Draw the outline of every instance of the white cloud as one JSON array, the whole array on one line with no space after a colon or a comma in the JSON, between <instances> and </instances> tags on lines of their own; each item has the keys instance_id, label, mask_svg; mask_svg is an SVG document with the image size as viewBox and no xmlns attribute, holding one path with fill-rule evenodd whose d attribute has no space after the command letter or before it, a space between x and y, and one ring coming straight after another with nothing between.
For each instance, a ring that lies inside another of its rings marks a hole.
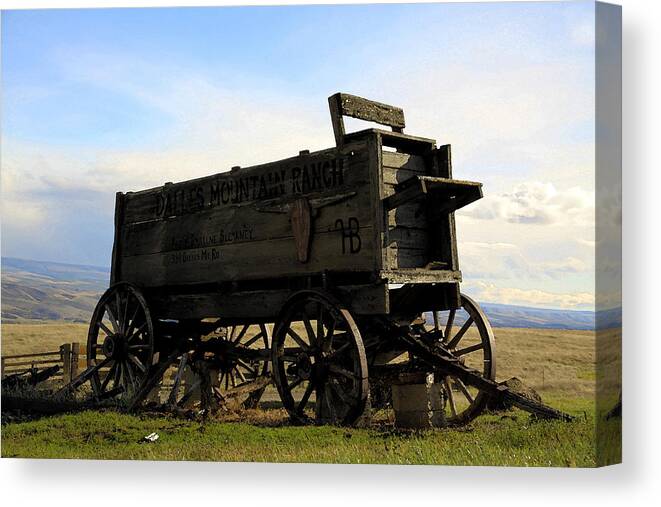
<instances>
[{"instance_id":1,"label":"white cloud","mask_svg":"<svg viewBox=\"0 0 661 507\"><path fill-rule=\"evenodd\" d=\"M482 302L486 302L517 305L523 305L541 307L551 307L569 309L578 309L593 310L595 303L595 297L593 293L582 292L568 293L556 293L533 289L525 289L505 287L501 287L494 284L483 282L465 283L465 289Z\"/></svg>"},{"instance_id":2,"label":"white cloud","mask_svg":"<svg viewBox=\"0 0 661 507\"><path fill-rule=\"evenodd\" d=\"M550 261L533 261L529 259L518 245L507 243L461 242L458 246L461 268L467 280L519 280L523 279L538 284L542 284L550 280L563 280L570 276L588 274L594 269L594 250L583 252L583 259L568 254Z\"/></svg>"},{"instance_id":3,"label":"white cloud","mask_svg":"<svg viewBox=\"0 0 661 507\"><path fill-rule=\"evenodd\" d=\"M512 223L568 226L566 225L587 226L594 225L594 192L587 191L579 187L573 187L559 192L553 183L531 181L519 183L511 191L493 195L488 195L473 205L461 211L464 216L485 220L500 220Z\"/></svg>"}]
</instances>

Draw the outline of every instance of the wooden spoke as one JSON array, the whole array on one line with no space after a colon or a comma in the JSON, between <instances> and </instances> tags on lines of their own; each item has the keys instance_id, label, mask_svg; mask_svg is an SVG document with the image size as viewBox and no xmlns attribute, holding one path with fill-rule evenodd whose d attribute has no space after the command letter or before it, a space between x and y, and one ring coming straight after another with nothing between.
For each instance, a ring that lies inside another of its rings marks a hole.
<instances>
[{"instance_id":1,"label":"wooden spoke","mask_svg":"<svg viewBox=\"0 0 661 507\"><path fill-rule=\"evenodd\" d=\"M298 404L296 408L296 412L302 413L311 395L315 388L314 382L309 381L301 399Z\"/></svg>"},{"instance_id":2,"label":"wooden spoke","mask_svg":"<svg viewBox=\"0 0 661 507\"><path fill-rule=\"evenodd\" d=\"M332 364L330 365L329 366L329 371L353 380L358 380L359 376L352 372L338 365Z\"/></svg>"},{"instance_id":3,"label":"wooden spoke","mask_svg":"<svg viewBox=\"0 0 661 507\"><path fill-rule=\"evenodd\" d=\"M339 356L341 355L351 347L351 342L346 342L336 350L331 352L327 357L329 359L335 359Z\"/></svg>"},{"instance_id":4,"label":"wooden spoke","mask_svg":"<svg viewBox=\"0 0 661 507\"><path fill-rule=\"evenodd\" d=\"M133 334L128 337L127 340L129 343L140 334L144 331L147 326L147 323L143 323L140 327L133 332Z\"/></svg>"},{"instance_id":5,"label":"wooden spoke","mask_svg":"<svg viewBox=\"0 0 661 507\"><path fill-rule=\"evenodd\" d=\"M454 349L474 322L472 317L469 317L463 325L459 331L447 345L448 349Z\"/></svg>"},{"instance_id":6,"label":"wooden spoke","mask_svg":"<svg viewBox=\"0 0 661 507\"><path fill-rule=\"evenodd\" d=\"M116 361L117 367L115 371L115 375L113 380L113 384L115 388L119 387L122 375L122 372L121 363Z\"/></svg>"},{"instance_id":7,"label":"wooden spoke","mask_svg":"<svg viewBox=\"0 0 661 507\"><path fill-rule=\"evenodd\" d=\"M201 384L201 380L197 379L196 381L192 383L186 392L182 397L177 403L178 406L184 406L187 401L195 394L196 390L200 388Z\"/></svg>"},{"instance_id":8,"label":"wooden spoke","mask_svg":"<svg viewBox=\"0 0 661 507\"><path fill-rule=\"evenodd\" d=\"M240 343L241 339L243 338L247 331L249 326L248 325L244 325L242 329L239 333L234 341L234 343Z\"/></svg>"},{"instance_id":9,"label":"wooden spoke","mask_svg":"<svg viewBox=\"0 0 661 507\"><path fill-rule=\"evenodd\" d=\"M437 311L433 311L432 314L433 318L434 328L437 332L438 331L440 330L439 317L439 312Z\"/></svg>"},{"instance_id":10,"label":"wooden spoke","mask_svg":"<svg viewBox=\"0 0 661 507\"><path fill-rule=\"evenodd\" d=\"M287 334L305 351L310 351L310 347L308 343L307 345L302 338L292 329L288 329Z\"/></svg>"},{"instance_id":11,"label":"wooden spoke","mask_svg":"<svg viewBox=\"0 0 661 507\"><path fill-rule=\"evenodd\" d=\"M304 380L304 379L300 377L296 377L298 378L292 382L292 383L288 385L288 389L291 391L296 387L301 384Z\"/></svg>"},{"instance_id":12,"label":"wooden spoke","mask_svg":"<svg viewBox=\"0 0 661 507\"><path fill-rule=\"evenodd\" d=\"M332 320L329 326L323 341L322 348L323 352L327 353L331 351L333 346L334 336L336 321Z\"/></svg>"},{"instance_id":13,"label":"wooden spoke","mask_svg":"<svg viewBox=\"0 0 661 507\"><path fill-rule=\"evenodd\" d=\"M480 342L471 346L466 347L462 349L457 350L453 353L457 356L460 356L468 354L484 348L484 344Z\"/></svg>"},{"instance_id":14,"label":"wooden spoke","mask_svg":"<svg viewBox=\"0 0 661 507\"><path fill-rule=\"evenodd\" d=\"M133 330L134 330L137 317L140 310L140 305L138 304L135 308L133 313L129 321L128 322L128 326L125 333L127 336L132 334Z\"/></svg>"},{"instance_id":15,"label":"wooden spoke","mask_svg":"<svg viewBox=\"0 0 661 507\"><path fill-rule=\"evenodd\" d=\"M342 401L348 406L351 402L351 397L346 395L342 387L339 383L333 382L332 379L329 383L331 387L331 388Z\"/></svg>"},{"instance_id":16,"label":"wooden spoke","mask_svg":"<svg viewBox=\"0 0 661 507\"><path fill-rule=\"evenodd\" d=\"M99 321L98 324L99 327L105 332L107 336L111 336L116 333L114 333L101 321Z\"/></svg>"},{"instance_id":17,"label":"wooden spoke","mask_svg":"<svg viewBox=\"0 0 661 507\"><path fill-rule=\"evenodd\" d=\"M124 318L121 312L122 309L120 292L116 290L115 294L115 298L116 318L119 325L119 332L124 333Z\"/></svg>"},{"instance_id":18,"label":"wooden spoke","mask_svg":"<svg viewBox=\"0 0 661 507\"><path fill-rule=\"evenodd\" d=\"M468 399L469 403L473 403L474 402L474 398L468 390L468 389L461 379L457 378L454 379L455 383L462 392L467 399Z\"/></svg>"},{"instance_id":19,"label":"wooden spoke","mask_svg":"<svg viewBox=\"0 0 661 507\"><path fill-rule=\"evenodd\" d=\"M142 372L146 374L147 370L147 369L140 361L136 356L130 353L128 355L129 360Z\"/></svg>"},{"instance_id":20,"label":"wooden spoke","mask_svg":"<svg viewBox=\"0 0 661 507\"><path fill-rule=\"evenodd\" d=\"M325 346L324 342L327 335L324 332L324 327L323 318L324 310L323 306L319 303L316 320L317 326L317 330L316 334L318 346L323 349Z\"/></svg>"},{"instance_id":21,"label":"wooden spoke","mask_svg":"<svg viewBox=\"0 0 661 507\"><path fill-rule=\"evenodd\" d=\"M132 351L141 350L146 350L150 349L150 345L146 344L133 344L135 345L130 345L129 344L128 349Z\"/></svg>"},{"instance_id":22,"label":"wooden spoke","mask_svg":"<svg viewBox=\"0 0 661 507\"><path fill-rule=\"evenodd\" d=\"M454 320L456 313L456 309L451 309L453 310L450 310L446 324L445 331L444 335L445 339L444 341L447 342L451 334L452 329Z\"/></svg>"},{"instance_id":23,"label":"wooden spoke","mask_svg":"<svg viewBox=\"0 0 661 507\"><path fill-rule=\"evenodd\" d=\"M453 417L457 417L457 410L452 389L448 377L445 377L443 382L444 382L445 389L449 404L450 404L451 412Z\"/></svg>"},{"instance_id":24,"label":"wooden spoke","mask_svg":"<svg viewBox=\"0 0 661 507\"><path fill-rule=\"evenodd\" d=\"M247 370L253 375L256 377L259 376L259 375L256 369L253 368L242 360L241 359L237 359L239 365L240 365Z\"/></svg>"},{"instance_id":25,"label":"wooden spoke","mask_svg":"<svg viewBox=\"0 0 661 507\"><path fill-rule=\"evenodd\" d=\"M332 401L332 395L330 387L330 383L327 382L324 386L324 400L329 412L330 417L330 421L334 423L338 420L337 413Z\"/></svg>"},{"instance_id":26,"label":"wooden spoke","mask_svg":"<svg viewBox=\"0 0 661 507\"><path fill-rule=\"evenodd\" d=\"M247 380L245 376L240 370L237 366L235 369L237 375L244 383L248 381Z\"/></svg>"},{"instance_id":27,"label":"wooden spoke","mask_svg":"<svg viewBox=\"0 0 661 507\"><path fill-rule=\"evenodd\" d=\"M115 332L116 333L121 333L120 328L118 323L111 309L109 304L106 304L105 307L106 312L110 321Z\"/></svg>"},{"instance_id":28,"label":"wooden spoke","mask_svg":"<svg viewBox=\"0 0 661 507\"><path fill-rule=\"evenodd\" d=\"M124 363L125 365L125 370L126 370L128 374L129 380L132 386L135 386L136 381L133 370L130 364L128 363Z\"/></svg>"},{"instance_id":29,"label":"wooden spoke","mask_svg":"<svg viewBox=\"0 0 661 507\"><path fill-rule=\"evenodd\" d=\"M251 338L246 342L242 345L246 348L248 348L259 340L264 338L262 331Z\"/></svg>"},{"instance_id":30,"label":"wooden spoke","mask_svg":"<svg viewBox=\"0 0 661 507\"><path fill-rule=\"evenodd\" d=\"M309 339L311 344L313 344L318 341L317 340L317 336L316 336L312 326L309 318L305 316L303 318L303 322Z\"/></svg>"},{"instance_id":31,"label":"wooden spoke","mask_svg":"<svg viewBox=\"0 0 661 507\"><path fill-rule=\"evenodd\" d=\"M117 367L117 363L113 361L113 363L106 375L101 386L100 392L105 392L110 380L114 374Z\"/></svg>"}]
</instances>

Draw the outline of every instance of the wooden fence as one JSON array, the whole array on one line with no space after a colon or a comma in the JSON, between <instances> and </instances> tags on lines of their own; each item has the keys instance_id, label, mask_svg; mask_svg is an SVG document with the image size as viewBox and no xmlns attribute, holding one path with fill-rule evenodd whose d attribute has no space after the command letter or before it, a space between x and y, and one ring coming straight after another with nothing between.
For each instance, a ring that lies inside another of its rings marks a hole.
<instances>
[{"instance_id":1,"label":"wooden fence","mask_svg":"<svg viewBox=\"0 0 661 507\"><path fill-rule=\"evenodd\" d=\"M52 351L28 354L6 355L1 355L1 363L2 377L13 374L25 372L33 368L41 369L57 365L61 367L58 373L52 376L51 379L60 380L64 382L69 382L79 374L86 366L86 347L76 342L62 344L58 351Z\"/></svg>"}]
</instances>

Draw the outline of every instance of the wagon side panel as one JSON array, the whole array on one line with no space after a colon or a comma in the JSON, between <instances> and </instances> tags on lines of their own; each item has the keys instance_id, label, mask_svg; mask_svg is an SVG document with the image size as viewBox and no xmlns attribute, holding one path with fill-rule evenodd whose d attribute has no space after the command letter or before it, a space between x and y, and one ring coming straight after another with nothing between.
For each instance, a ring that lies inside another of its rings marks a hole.
<instances>
[{"instance_id":1,"label":"wagon side panel","mask_svg":"<svg viewBox=\"0 0 661 507\"><path fill-rule=\"evenodd\" d=\"M286 160L158 188L134 194L126 194L118 256L121 261L121 279L146 287L157 287L264 279L330 272L369 272L374 270L377 252L374 241L369 154L365 143L300 156ZM308 255L303 260L301 252Z\"/></svg>"}]
</instances>

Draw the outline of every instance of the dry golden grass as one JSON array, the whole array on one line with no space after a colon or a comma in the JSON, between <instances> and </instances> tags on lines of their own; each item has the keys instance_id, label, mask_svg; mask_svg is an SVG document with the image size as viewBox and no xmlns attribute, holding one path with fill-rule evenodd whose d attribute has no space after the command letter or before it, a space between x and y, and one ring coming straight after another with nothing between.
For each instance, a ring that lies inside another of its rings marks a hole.
<instances>
[{"instance_id":1,"label":"dry golden grass","mask_svg":"<svg viewBox=\"0 0 661 507\"><path fill-rule=\"evenodd\" d=\"M495 332L497 352L497 379L505 379L516 376L542 394L546 393L555 395L589 397L595 394L595 335L594 331L496 328Z\"/></svg>"},{"instance_id":2,"label":"dry golden grass","mask_svg":"<svg viewBox=\"0 0 661 507\"><path fill-rule=\"evenodd\" d=\"M516 376L541 393L556 396L594 397L597 374L596 367L596 334L592 331L529 329L495 328L497 355L497 378L501 380ZM79 341L83 345L86 341L87 325L81 324L51 322L47 323L3 324L1 349L3 355L57 350L62 343ZM601 331L599 343L602 348L598 359L607 363L609 392L619 389L621 366L619 355L622 340L618 331ZM470 343L471 335L465 338Z\"/></svg>"},{"instance_id":3,"label":"dry golden grass","mask_svg":"<svg viewBox=\"0 0 661 507\"><path fill-rule=\"evenodd\" d=\"M86 345L87 339L88 325L80 323L66 323L53 321L45 323L2 323L0 329L2 337L0 347L2 355L24 354L51 351L57 351L62 344L76 342Z\"/></svg>"}]
</instances>

